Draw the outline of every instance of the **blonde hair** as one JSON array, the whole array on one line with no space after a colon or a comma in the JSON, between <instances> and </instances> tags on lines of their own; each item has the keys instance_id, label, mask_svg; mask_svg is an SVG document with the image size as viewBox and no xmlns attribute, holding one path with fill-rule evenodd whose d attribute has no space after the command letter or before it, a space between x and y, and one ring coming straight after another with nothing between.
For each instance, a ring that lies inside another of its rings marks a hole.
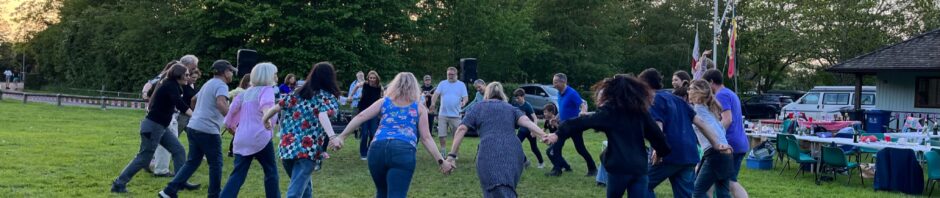
<instances>
[{"instance_id":1,"label":"blonde hair","mask_svg":"<svg viewBox=\"0 0 940 198\"><path fill-rule=\"evenodd\" d=\"M405 99L412 102L418 100L420 96L420 89L419 84L416 78L412 73L408 72L402 72L397 74L393 80L388 84L388 87L384 94L391 99Z\"/></svg>"},{"instance_id":2,"label":"blonde hair","mask_svg":"<svg viewBox=\"0 0 940 198\"><path fill-rule=\"evenodd\" d=\"M264 62L256 65L252 70L250 76L251 86L271 86L276 84L277 67L273 64L269 62Z\"/></svg>"},{"instance_id":3,"label":"blonde hair","mask_svg":"<svg viewBox=\"0 0 940 198\"><path fill-rule=\"evenodd\" d=\"M722 111L722 107L720 103L718 103L716 98L714 94L711 90L710 83L706 81L700 79L698 80L693 80L689 89L689 101L695 104L701 104L706 106L716 117L720 117ZM701 96L698 97L692 97L693 92Z\"/></svg>"},{"instance_id":4,"label":"blonde hair","mask_svg":"<svg viewBox=\"0 0 940 198\"><path fill-rule=\"evenodd\" d=\"M508 98L504 92L503 85L499 82L492 82L485 87L484 92L484 98L487 99L496 99L501 100L505 102Z\"/></svg>"}]
</instances>

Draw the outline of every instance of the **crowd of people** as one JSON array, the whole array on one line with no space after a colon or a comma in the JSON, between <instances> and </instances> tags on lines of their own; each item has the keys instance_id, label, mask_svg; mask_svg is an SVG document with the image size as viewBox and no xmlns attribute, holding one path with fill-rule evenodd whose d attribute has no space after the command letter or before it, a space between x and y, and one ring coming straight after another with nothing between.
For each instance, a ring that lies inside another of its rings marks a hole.
<instances>
[{"instance_id":1,"label":"crowd of people","mask_svg":"<svg viewBox=\"0 0 940 198\"><path fill-rule=\"evenodd\" d=\"M663 90L663 75L654 68L646 69L638 75L618 74L595 83L590 93L596 107L592 111L576 89L568 85L568 76L560 72L552 77L552 85L558 92L558 100L541 107L541 120L523 89L505 90L502 83L476 80L471 84L476 92L471 102L466 84L458 79L458 68L446 68L446 78L434 86L432 76L426 74L421 81L411 72L400 72L384 86L378 71L357 72L345 94L341 94L334 66L327 61L314 64L305 78L288 73L278 86L278 66L268 62L256 64L233 91L228 88L238 71L226 60L214 61L209 71L213 77L201 85L196 84L202 72L194 55L186 55L167 64L161 72L145 84L141 94L149 101L147 116L140 123L140 148L136 156L112 183L111 192L127 193L127 185L140 170L172 179L157 195L161 197L178 197L179 190L197 190L202 186L188 181L205 159L209 168L208 197L237 197L253 161L258 161L264 173L263 180L266 197L281 197L277 158L290 180L284 195L288 197L313 197L312 175L329 156L329 151L344 148L348 137L354 134L359 139L359 158L364 161L374 183L377 197L407 197L416 166L418 146L422 146L439 166L438 172L449 175L457 168L459 151L466 134L472 131L479 135L479 147L475 159L481 194L485 197L518 197L517 190L523 171L534 162L524 153L522 142L527 141L540 169L546 166L537 142L549 144L546 152L552 167L545 175L558 176L573 169L562 155L564 144L569 138L586 163L586 176L598 176L599 184L606 185L607 197L655 197L654 189L668 178L674 197L748 197L738 180L741 163L748 148L742 122L740 101L734 92L724 87L721 72L713 69L695 72L694 76L682 70L672 74L672 92ZM589 129L605 134L608 142L600 157L600 168L585 146L583 132ZM226 183L222 183L223 151L222 136L225 132L233 135L229 148L234 167ZM348 105L357 111L344 130L338 133L332 127L341 105ZM188 154L178 138L183 131L189 140ZM452 134L452 142L448 151L447 140ZM437 140L431 133L435 127Z\"/></svg>"}]
</instances>

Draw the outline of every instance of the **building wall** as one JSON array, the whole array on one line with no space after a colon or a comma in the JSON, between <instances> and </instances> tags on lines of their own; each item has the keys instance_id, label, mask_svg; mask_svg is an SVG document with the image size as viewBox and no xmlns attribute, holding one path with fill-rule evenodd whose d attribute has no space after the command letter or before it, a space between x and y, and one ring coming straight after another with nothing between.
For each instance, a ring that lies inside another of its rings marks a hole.
<instances>
[{"instance_id":1,"label":"building wall","mask_svg":"<svg viewBox=\"0 0 940 198\"><path fill-rule=\"evenodd\" d=\"M915 80L917 77L934 76L940 76L940 72L881 72L877 74L878 83L877 81L876 107L877 109L893 111L910 112L940 113L940 108L914 108L914 100Z\"/></svg>"}]
</instances>

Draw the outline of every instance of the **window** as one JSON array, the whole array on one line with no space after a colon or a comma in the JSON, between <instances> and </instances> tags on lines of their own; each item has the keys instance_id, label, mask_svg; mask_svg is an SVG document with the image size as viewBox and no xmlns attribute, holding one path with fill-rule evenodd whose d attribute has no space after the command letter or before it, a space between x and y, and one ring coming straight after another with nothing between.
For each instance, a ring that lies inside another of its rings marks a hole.
<instances>
[{"instance_id":1,"label":"window","mask_svg":"<svg viewBox=\"0 0 940 198\"><path fill-rule=\"evenodd\" d=\"M535 88L535 95L542 96L548 96L544 93L546 92L542 89Z\"/></svg>"},{"instance_id":2,"label":"window","mask_svg":"<svg viewBox=\"0 0 940 198\"><path fill-rule=\"evenodd\" d=\"M915 102L914 106L920 108L940 108L940 77L917 77L915 83Z\"/></svg>"},{"instance_id":3,"label":"window","mask_svg":"<svg viewBox=\"0 0 940 198\"><path fill-rule=\"evenodd\" d=\"M848 93L826 93L823 98L823 104L826 105L848 105L849 103L849 98L850 94Z\"/></svg>"},{"instance_id":4,"label":"window","mask_svg":"<svg viewBox=\"0 0 940 198\"><path fill-rule=\"evenodd\" d=\"M875 105L875 94L862 94L861 103L863 105Z\"/></svg>"},{"instance_id":5,"label":"window","mask_svg":"<svg viewBox=\"0 0 940 198\"><path fill-rule=\"evenodd\" d=\"M763 101L763 97L759 96L755 96L757 97L753 97L745 101L744 104L759 104Z\"/></svg>"},{"instance_id":6,"label":"window","mask_svg":"<svg viewBox=\"0 0 940 198\"><path fill-rule=\"evenodd\" d=\"M534 87L522 87L522 88L526 94L532 95L536 95L536 90L535 92L536 88Z\"/></svg>"},{"instance_id":7,"label":"window","mask_svg":"<svg viewBox=\"0 0 940 198\"><path fill-rule=\"evenodd\" d=\"M804 98L801 98L799 104L810 104L814 105L819 104L819 93L807 93L807 94L802 97Z\"/></svg>"},{"instance_id":8,"label":"window","mask_svg":"<svg viewBox=\"0 0 940 198\"><path fill-rule=\"evenodd\" d=\"M777 98L779 97L777 96L762 96L760 102L763 103L776 103L778 102Z\"/></svg>"},{"instance_id":9,"label":"window","mask_svg":"<svg viewBox=\"0 0 940 198\"><path fill-rule=\"evenodd\" d=\"M558 90L550 86L543 86L545 92L547 92L548 96L558 96L559 92Z\"/></svg>"}]
</instances>

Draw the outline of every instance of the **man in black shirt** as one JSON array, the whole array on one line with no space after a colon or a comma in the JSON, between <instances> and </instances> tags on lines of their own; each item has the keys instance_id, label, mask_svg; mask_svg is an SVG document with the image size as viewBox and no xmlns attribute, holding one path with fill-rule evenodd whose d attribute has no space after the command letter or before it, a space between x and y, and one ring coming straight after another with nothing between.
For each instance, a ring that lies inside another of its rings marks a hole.
<instances>
[{"instance_id":1,"label":"man in black shirt","mask_svg":"<svg viewBox=\"0 0 940 198\"><path fill-rule=\"evenodd\" d=\"M431 101L431 99L434 93L435 89L435 88L432 83L432 77L429 75L425 75L423 78L423 83L421 87L421 90L423 95L424 105L428 108L430 109ZM428 126L434 126L433 122L435 117L438 115L434 114L433 114L429 112L428 117ZM433 128L435 127L430 127Z\"/></svg>"}]
</instances>

